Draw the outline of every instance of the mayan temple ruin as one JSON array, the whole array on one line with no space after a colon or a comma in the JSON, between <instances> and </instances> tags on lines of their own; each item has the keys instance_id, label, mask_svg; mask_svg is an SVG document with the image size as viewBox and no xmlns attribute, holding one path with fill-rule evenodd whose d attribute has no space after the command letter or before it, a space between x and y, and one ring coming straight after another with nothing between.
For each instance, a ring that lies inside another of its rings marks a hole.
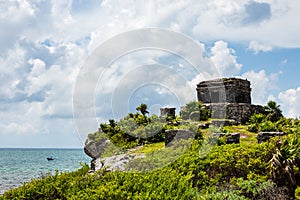
<instances>
[{"instance_id":1,"label":"mayan temple ruin","mask_svg":"<svg viewBox=\"0 0 300 200\"><path fill-rule=\"evenodd\" d=\"M205 107L210 110L213 119L228 119L233 120L237 124L246 123L254 113L259 113L263 111L263 107L259 105L255 105L251 104L251 91L250 82L247 80L236 78L221 78L223 79L218 79L200 82L196 87L197 93L198 101L201 101Z\"/></svg>"}]
</instances>

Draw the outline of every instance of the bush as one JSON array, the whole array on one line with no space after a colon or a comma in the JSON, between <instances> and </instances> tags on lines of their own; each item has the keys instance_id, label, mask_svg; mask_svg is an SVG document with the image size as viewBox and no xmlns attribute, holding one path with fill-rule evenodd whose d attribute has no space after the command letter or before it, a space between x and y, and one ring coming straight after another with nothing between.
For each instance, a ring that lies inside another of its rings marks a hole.
<instances>
[{"instance_id":1,"label":"bush","mask_svg":"<svg viewBox=\"0 0 300 200\"><path fill-rule=\"evenodd\" d=\"M180 115L183 120L187 120L189 119L197 121L201 121L199 120L206 121L210 116L210 112L202 106L202 103L198 101L192 101L188 103L184 106L184 108L180 111Z\"/></svg>"},{"instance_id":2,"label":"bush","mask_svg":"<svg viewBox=\"0 0 300 200\"><path fill-rule=\"evenodd\" d=\"M27 183L21 187L6 192L0 199L202 199L269 199L272 197L279 199L287 199L285 186L279 188L270 180L272 176L270 169L269 161L275 151L275 140L261 144L235 144L219 146L214 146L209 153L204 157L200 157L199 153L202 147L202 140L195 140L190 147L187 146L177 160L164 167L157 169L164 161L168 161L168 154L175 154L179 151L181 147L161 149L147 156L145 160L132 160L138 165L130 164L139 168L153 166L156 170L143 173L125 172L108 172L101 170L93 174L88 174L88 166L86 165L81 169L75 172L67 173L60 173ZM299 188L292 192L297 198L299 195ZM288 143L294 143L287 137ZM157 160L157 156L165 158Z\"/></svg>"},{"instance_id":3,"label":"bush","mask_svg":"<svg viewBox=\"0 0 300 200\"><path fill-rule=\"evenodd\" d=\"M298 200L300 200L300 187L297 187L295 191L295 198Z\"/></svg>"},{"instance_id":4,"label":"bush","mask_svg":"<svg viewBox=\"0 0 300 200\"><path fill-rule=\"evenodd\" d=\"M273 122L269 121L264 121L266 122L262 122L259 126L259 131L261 132L276 131L277 131L277 127L276 126Z\"/></svg>"}]
</instances>

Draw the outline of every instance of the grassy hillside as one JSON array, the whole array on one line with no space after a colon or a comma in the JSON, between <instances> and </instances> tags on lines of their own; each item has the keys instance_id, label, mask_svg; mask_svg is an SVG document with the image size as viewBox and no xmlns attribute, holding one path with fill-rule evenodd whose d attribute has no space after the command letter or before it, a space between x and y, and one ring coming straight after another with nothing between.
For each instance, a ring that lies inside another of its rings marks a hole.
<instances>
[{"instance_id":1,"label":"grassy hillside","mask_svg":"<svg viewBox=\"0 0 300 200\"><path fill-rule=\"evenodd\" d=\"M202 148L202 140L194 141L192 145L174 162L162 168L156 170L143 173L125 172L106 172L103 170L99 171L94 174L88 174L89 168L86 164L80 170L70 173L60 173L27 183L23 187L6 192L1 199L227 199L275 199L286 199L288 194L289 181L281 182L281 185L276 184L273 175L274 170L270 163L276 150L277 138L262 144L251 143L245 138L241 138L241 144L235 144L215 146L213 148L207 156L203 157L199 154ZM157 151L160 151L160 159L162 153L169 154L172 149L164 149L160 143L153 145L147 145L137 150L137 152L149 154L147 162L136 162L134 166L142 168L145 163L149 166L149 163L156 160ZM295 135L293 134L280 139L282 144L289 143L294 139ZM294 165L294 174L297 178L297 185L299 185L299 165ZM293 145L299 147L299 142ZM226 127L229 129L234 127Z\"/></svg>"},{"instance_id":2,"label":"grassy hillside","mask_svg":"<svg viewBox=\"0 0 300 200\"><path fill-rule=\"evenodd\" d=\"M146 157L132 160L127 167L131 172L108 172L103 169L89 175L89 165L84 165L79 171L68 173L59 173L26 183L22 187L6 192L0 199L235 199L287 199L300 198L300 141L299 137L300 125L300 120L282 118L272 121L266 116L253 116L248 125L228 126L221 128L213 127L209 129L198 129L199 122L194 122L190 120L170 119L164 125L156 116L148 117L136 113L136 117L129 115L119 122L110 121L110 123L102 125L104 132L111 140L115 140L123 150L137 146L131 153L147 155ZM176 145L166 148L162 142L164 130L180 128L189 129L198 132L198 137L194 140L186 140L178 141L182 145ZM134 139L127 136L124 127L129 123L139 123L139 126L134 126L133 132L140 135L147 134L145 130L163 127L157 138L153 137L149 139ZM217 141L211 138L211 133L216 132L241 132L240 144L225 144L221 139ZM274 138L261 144L257 143L255 131L269 129L279 131L287 131L289 135ZM88 136L95 139L101 137L96 133ZM148 127L148 120L156 121ZM147 127L142 130L141 126Z\"/></svg>"}]
</instances>

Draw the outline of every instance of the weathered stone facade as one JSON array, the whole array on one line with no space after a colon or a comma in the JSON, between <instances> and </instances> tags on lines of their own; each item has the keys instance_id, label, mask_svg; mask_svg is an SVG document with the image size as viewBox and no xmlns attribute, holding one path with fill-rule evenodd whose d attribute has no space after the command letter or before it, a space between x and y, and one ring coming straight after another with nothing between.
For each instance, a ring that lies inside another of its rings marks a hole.
<instances>
[{"instance_id":1,"label":"weathered stone facade","mask_svg":"<svg viewBox=\"0 0 300 200\"><path fill-rule=\"evenodd\" d=\"M198 100L205 104L206 103L242 103L251 104L251 93L250 82L247 80L240 79L236 78L222 78L224 79L219 79L207 81L200 82L197 86L197 90Z\"/></svg>"},{"instance_id":2,"label":"weathered stone facade","mask_svg":"<svg viewBox=\"0 0 300 200\"><path fill-rule=\"evenodd\" d=\"M208 81L204 81L197 84L197 90L198 100L201 101L206 108L211 111L211 117L214 119L232 119L238 124L247 122L254 113L259 113L263 112L263 107L259 105L251 105L251 94L250 81L236 78L224 78Z\"/></svg>"},{"instance_id":3,"label":"weathered stone facade","mask_svg":"<svg viewBox=\"0 0 300 200\"><path fill-rule=\"evenodd\" d=\"M208 110L209 109L211 112L211 117L214 119L229 119L234 120L236 124L243 124L249 120L251 116L255 113L262 113L263 111L263 107L259 105L248 104L244 103L215 103L211 104L204 104Z\"/></svg>"},{"instance_id":4,"label":"weathered stone facade","mask_svg":"<svg viewBox=\"0 0 300 200\"><path fill-rule=\"evenodd\" d=\"M176 108L160 108L161 116L164 117L169 117L173 119L175 119L175 116Z\"/></svg>"}]
</instances>

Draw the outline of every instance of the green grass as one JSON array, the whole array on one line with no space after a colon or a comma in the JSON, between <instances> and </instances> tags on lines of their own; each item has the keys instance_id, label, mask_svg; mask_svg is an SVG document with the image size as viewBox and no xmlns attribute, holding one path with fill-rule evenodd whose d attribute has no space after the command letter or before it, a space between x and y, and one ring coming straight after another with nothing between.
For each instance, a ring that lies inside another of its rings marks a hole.
<instances>
[{"instance_id":1,"label":"green grass","mask_svg":"<svg viewBox=\"0 0 300 200\"><path fill-rule=\"evenodd\" d=\"M140 154L148 154L152 152L156 152L155 151L163 149L165 147L165 143L163 142L158 142L160 143L147 144L141 147L142 148L137 148L137 149L131 152L131 153Z\"/></svg>"},{"instance_id":2,"label":"green grass","mask_svg":"<svg viewBox=\"0 0 300 200\"><path fill-rule=\"evenodd\" d=\"M232 133L240 133L241 135L240 141L242 145L243 144L257 143L256 135L258 134L251 132L250 132L247 130L248 126L246 125L235 125L233 126L226 126L223 128L225 132Z\"/></svg>"}]
</instances>

